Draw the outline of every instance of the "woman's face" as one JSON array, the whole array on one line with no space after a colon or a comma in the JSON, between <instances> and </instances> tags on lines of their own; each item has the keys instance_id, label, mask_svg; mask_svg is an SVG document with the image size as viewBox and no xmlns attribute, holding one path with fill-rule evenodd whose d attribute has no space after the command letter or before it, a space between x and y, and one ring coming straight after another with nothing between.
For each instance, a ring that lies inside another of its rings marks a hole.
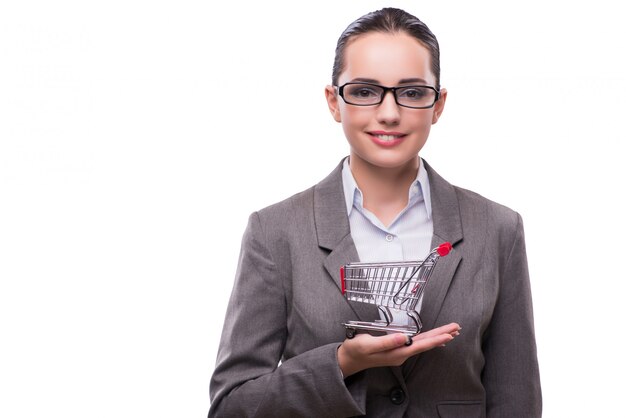
<instances>
[{"instance_id":1,"label":"woman's face","mask_svg":"<svg viewBox=\"0 0 626 418\"><path fill-rule=\"evenodd\" d=\"M382 103L372 106L357 106L346 104L338 94L337 89L327 85L326 96L331 113L336 121L342 123L343 129L351 148L351 160L358 159L357 163L363 163L382 168L402 168L410 164L416 167L417 158L428 137L432 123L436 123L443 110L447 92L442 88L439 100L434 107L427 109L416 109L398 106L390 91L385 96ZM435 87L435 77L430 68L430 55L428 50L414 38L404 33L391 34L385 33L371 32L358 36L351 40L345 49L344 64L345 69L338 78L338 86L355 81L365 81L389 87L408 85L427 85Z\"/></svg>"}]
</instances>

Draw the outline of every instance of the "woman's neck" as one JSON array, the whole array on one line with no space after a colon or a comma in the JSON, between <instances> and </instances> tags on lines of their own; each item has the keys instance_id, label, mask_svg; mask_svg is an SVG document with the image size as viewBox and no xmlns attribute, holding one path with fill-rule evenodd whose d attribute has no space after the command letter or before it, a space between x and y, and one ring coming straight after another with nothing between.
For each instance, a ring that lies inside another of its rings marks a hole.
<instances>
[{"instance_id":1,"label":"woman's neck","mask_svg":"<svg viewBox=\"0 0 626 418\"><path fill-rule=\"evenodd\" d=\"M375 166L351 153L350 162L350 169L357 184L363 195L363 206L378 217L387 227L407 205L410 186L416 178L420 160L417 156L402 166L390 168Z\"/></svg>"}]
</instances>

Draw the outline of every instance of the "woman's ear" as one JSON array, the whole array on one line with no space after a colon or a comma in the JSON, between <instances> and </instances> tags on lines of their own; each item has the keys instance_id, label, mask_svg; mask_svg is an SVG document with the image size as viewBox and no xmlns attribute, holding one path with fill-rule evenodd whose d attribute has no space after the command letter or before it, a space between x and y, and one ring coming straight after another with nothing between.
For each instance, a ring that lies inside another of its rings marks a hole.
<instances>
[{"instance_id":1,"label":"woman's ear","mask_svg":"<svg viewBox=\"0 0 626 418\"><path fill-rule=\"evenodd\" d=\"M440 91L439 100L435 103L434 108L432 119L432 124L435 124L438 120L442 113L444 109L447 96L447 90L443 87Z\"/></svg>"},{"instance_id":2,"label":"woman's ear","mask_svg":"<svg viewBox=\"0 0 626 418\"><path fill-rule=\"evenodd\" d=\"M338 97L337 91L336 91L335 87L328 85L325 89L325 95L330 112L336 122L341 122L341 116L339 108Z\"/></svg>"}]
</instances>

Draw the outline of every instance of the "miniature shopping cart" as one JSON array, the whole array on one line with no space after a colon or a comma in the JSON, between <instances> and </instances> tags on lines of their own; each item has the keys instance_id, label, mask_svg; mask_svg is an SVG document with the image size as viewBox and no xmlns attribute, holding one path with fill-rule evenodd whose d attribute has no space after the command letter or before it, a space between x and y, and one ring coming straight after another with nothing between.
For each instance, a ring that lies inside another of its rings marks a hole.
<instances>
[{"instance_id":1,"label":"miniature shopping cart","mask_svg":"<svg viewBox=\"0 0 626 418\"><path fill-rule=\"evenodd\" d=\"M347 338L353 338L358 330L373 331L380 331L388 333L402 333L409 336L407 346L412 343L412 337L420 333L423 325L420 316L416 310L417 305L424 292L425 287L440 256L445 256L451 251L452 247L450 243L446 242L433 249L423 261L386 262L380 263L351 263L344 266L340 269L342 292L349 301L376 304L383 318L374 322L356 321L350 321L344 324ZM390 308L406 311L413 324L402 325L395 323Z\"/></svg>"}]
</instances>

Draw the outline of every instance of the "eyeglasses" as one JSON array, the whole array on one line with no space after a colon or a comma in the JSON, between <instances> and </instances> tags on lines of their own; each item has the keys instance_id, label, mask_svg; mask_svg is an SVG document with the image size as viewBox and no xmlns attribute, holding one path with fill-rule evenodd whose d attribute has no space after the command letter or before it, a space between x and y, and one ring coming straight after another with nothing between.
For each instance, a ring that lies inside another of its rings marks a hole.
<instances>
[{"instance_id":1,"label":"eyeglasses","mask_svg":"<svg viewBox=\"0 0 626 418\"><path fill-rule=\"evenodd\" d=\"M433 107L439 97L440 92L432 86L419 85L395 87L387 87L370 83L354 83L350 82L338 87L338 93L347 104L359 106L373 106L382 103L387 92L391 90L397 104L404 107L418 109L424 109Z\"/></svg>"}]
</instances>

